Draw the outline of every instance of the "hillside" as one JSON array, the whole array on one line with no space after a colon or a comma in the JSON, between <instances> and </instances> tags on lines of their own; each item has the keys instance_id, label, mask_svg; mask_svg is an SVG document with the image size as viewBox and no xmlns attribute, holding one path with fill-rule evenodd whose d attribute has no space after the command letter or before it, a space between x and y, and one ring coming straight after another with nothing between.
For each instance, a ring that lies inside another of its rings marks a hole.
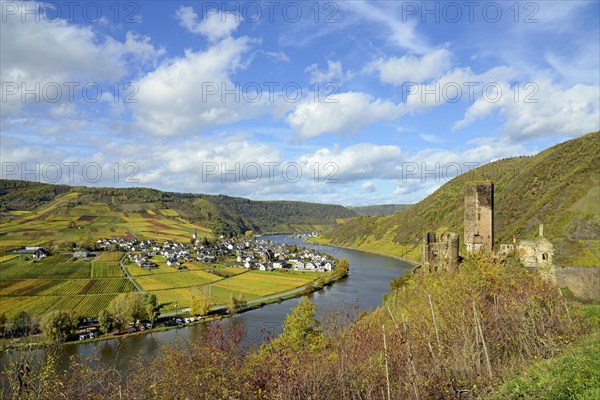
<instances>
[{"instance_id":1,"label":"hillside","mask_svg":"<svg viewBox=\"0 0 600 400\"><path fill-rule=\"evenodd\" d=\"M199 194L164 192L145 188L101 188L75 187L14 180L0 180L0 217L3 223L0 232L3 247L31 244L39 245L50 242L76 241L86 243L94 241L100 237L133 236L158 239L173 238L189 239L192 231L197 228L200 235L236 235L251 230L256 233L265 232L303 231L319 229L335 224L338 219L352 218L358 215L351 210L343 206L291 201L252 201L244 198Z\"/></svg>"},{"instance_id":2,"label":"hillside","mask_svg":"<svg viewBox=\"0 0 600 400\"><path fill-rule=\"evenodd\" d=\"M409 204L384 204L380 205L371 205L367 206L349 207L358 214L362 216L386 216L394 214L407 209L412 205Z\"/></svg>"},{"instance_id":3,"label":"hillside","mask_svg":"<svg viewBox=\"0 0 600 400\"><path fill-rule=\"evenodd\" d=\"M534 156L505 159L484 165L449 181L428 197L405 211L386 217L363 217L354 219L330 232L322 239L332 244L369 250L419 260L420 254L420 241L424 232L449 230L460 233L462 246L463 224L463 205L464 187L467 182L479 180L492 180L495 186L495 243L510 243L514 234L517 239L535 238L539 222L545 224L545 236L554 243L556 249L555 262L559 265L599 265L600 247L600 133L596 132L554 146Z\"/></svg>"}]
</instances>

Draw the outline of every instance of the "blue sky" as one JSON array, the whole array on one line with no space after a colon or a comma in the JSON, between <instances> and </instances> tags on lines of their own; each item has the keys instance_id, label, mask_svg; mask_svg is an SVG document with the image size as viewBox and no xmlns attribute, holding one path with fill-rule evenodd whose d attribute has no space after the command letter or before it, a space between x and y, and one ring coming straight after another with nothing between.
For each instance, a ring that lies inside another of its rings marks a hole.
<instances>
[{"instance_id":1,"label":"blue sky","mask_svg":"<svg viewBox=\"0 0 600 400\"><path fill-rule=\"evenodd\" d=\"M152 187L163 190L234 195L257 199L284 199L356 205L417 202L457 174L499 158L533 154L562 141L599 129L600 2L595 1L447 2L365 1L285 2L221 1L213 2L141 1L123 2L1 2L1 138L2 178L98 186Z\"/></svg>"}]
</instances>

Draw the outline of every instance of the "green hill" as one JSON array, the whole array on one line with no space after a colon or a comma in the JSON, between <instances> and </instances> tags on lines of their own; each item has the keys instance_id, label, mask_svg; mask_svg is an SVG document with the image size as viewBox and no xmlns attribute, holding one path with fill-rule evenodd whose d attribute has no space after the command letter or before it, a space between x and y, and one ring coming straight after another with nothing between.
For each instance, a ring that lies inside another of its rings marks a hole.
<instances>
[{"instance_id":1,"label":"green hill","mask_svg":"<svg viewBox=\"0 0 600 400\"><path fill-rule=\"evenodd\" d=\"M596 132L554 146L534 156L504 159L481 166L448 182L427 198L406 210L388 217L363 217L351 220L328 233L322 240L332 244L369 250L420 260L420 241L424 232L450 230L461 234L461 243L463 231L463 200L465 184L470 181L491 180L495 186L495 243L510 243L514 234L517 239L535 238L539 222L545 224L545 236L553 242L556 248L555 262L559 265L600 265L600 133Z\"/></svg>"},{"instance_id":2,"label":"green hill","mask_svg":"<svg viewBox=\"0 0 600 400\"><path fill-rule=\"evenodd\" d=\"M355 212L362 216L385 216L394 214L401 211L405 210L411 206L410 204L384 204L380 205L371 205L367 206L349 207Z\"/></svg>"},{"instance_id":3,"label":"green hill","mask_svg":"<svg viewBox=\"0 0 600 400\"><path fill-rule=\"evenodd\" d=\"M101 188L75 187L14 180L0 180L0 234L3 248L24 245L39 245L51 242L75 242L89 243L101 237L130 236L159 239L176 238L189 240L192 230L197 229L200 235L236 235L251 230L256 233L269 232L308 231L335 225L337 220L356 217L355 212L343 206L292 201L252 201L244 198L199 194L164 192L145 188Z\"/></svg>"}]
</instances>

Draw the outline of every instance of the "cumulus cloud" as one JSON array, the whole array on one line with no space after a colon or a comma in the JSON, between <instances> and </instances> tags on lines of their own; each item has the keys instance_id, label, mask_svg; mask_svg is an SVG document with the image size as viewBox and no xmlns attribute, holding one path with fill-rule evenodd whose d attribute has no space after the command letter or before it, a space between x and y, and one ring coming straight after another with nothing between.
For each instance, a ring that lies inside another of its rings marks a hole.
<instances>
[{"instance_id":1,"label":"cumulus cloud","mask_svg":"<svg viewBox=\"0 0 600 400\"><path fill-rule=\"evenodd\" d=\"M376 187L374 183L370 181L366 181L368 182L365 182L361 185L364 190L369 193L372 193L376 191Z\"/></svg>"},{"instance_id":2,"label":"cumulus cloud","mask_svg":"<svg viewBox=\"0 0 600 400\"><path fill-rule=\"evenodd\" d=\"M323 71L319 70L317 63L311 65L304 70L310 74L310 81L313 83L317 82L321 83L332 82L342 82L349 78L351 74L343 71L342 63L338 61L327 60L327 70Z\"/></svg>"},{"instance_id":3,"label":"cumulus cloud","mask_svg":"<svg viewBox=\"0 0 600 400\"><path fill-rule=\"evenodd\" d=\"M233 32L237 29L243 19L238 13L217 11L213 13L207 13L200 19L192 7L186 6L181 6L176 12L176 17L180 25L190 32L196 34L204 35L209 41L215 41L226 37L230 37Z\"/></svg>"},{"instance_id":4,"label":"cumulus cloud","mask_svg":"<svg viewBox=\"0 0 600 400\"><path fill-rule=\"evenodd\" d=\"M235 38L227 38L215 43L203 51L194 52L189 50L185 52L185 56L166 61L155 70L147 74L139 83L138 103L134 105L135 119L142 129L153 134L167 136L179 136L200 132L210 126L232 123L265 111L259 103L247 102L229 76L245 66L245 56L251 45L251 40L246 37Z\"/></svg>"},{"instance_id":5,"label":"cumulus cloud","mask_svg":"<svg viewBox=\"0 0 600 400\"><path fill-rule=\"evenodd\" d=\"M13 96L7 90L3 108L3 117L12 115L22 109L21 88L34 89L39 85L39 93L48 84L59 86L65 93L60 99L69 99L68 88L63 84L73 82L82 85L91 82L114 82L130 75L135 65L139 69L152 65L164 53L164 49L155 47L147 37L128 32L124 42L98 33L91 27L72 24L63 19L48 20L44 18L36 19L30 16L22 19L26 8L31 9L32 3L12 3L17 9L9 15L3 15L1 43L2 55L0 62L0 79L6 85L17 85L19 89ZM27 96L26 101L33 103L34 96Z\"/></svg>"},{"instance_id":6,"label":"cumulus cloud","mask_svg":"<svg viewBox=\"0 0 600 400\"><path fill-rule=\"evenodd\" d=\"M519 140L548 135L566 134L571 135L579 135L600 129L600 87L591 85L577 84L569 88L561 88L549 80L545 79L534 82L520 88L519 98L515 98L515 89L511 89L506 82L499 86L504 95L500 96L492 95L498 97L498 101L492 101L488 98L482 97L476 100L466 111L463 118L453 125L453 130L460 130L480 119L487 117L496 112L506 121L502 129L508 137Z\"/></svg>"},{"instance_id":7,"label":"cumulus cloud","mask_svg":"<svg viewBox=\"0 0 600 400\"><path fill-rule=\"evenodd\" d=\"M318 136L325 133L331 133L352 134L364 127L377 122L394 120L402 115L404 106L386 100L376 99L371 95L360 92L345 92L336 95L328 101L316 102L312 99L307 99L299 103L295 109L287 116L286 121L294 130L300 138L306 139Z\"/></svg>"},{"instance_id":8,"label":"cumulus cloud","mask_svg":"<svg viewBox=\"0 0 600 400\"><path fill-rule=\"evenodd\" d=\"M452 53L444 48L442 48L423 55L421 57L413 55L405 55L399 58L395 57L378 59L368 64L364 70L368 73L378 73L380 81L387 84L400 85L410 82L415 82L417 83L426 82L439 77L451 67Z\"/></svg>"},{"instance_id":9,"label":"cumulus cloud","mask_svg":"<svg viewBox=\"0 0 600 400\"><path fill-rule=\"evenodd\" d=\"M373 179L389 179L397 176L399 163L406 157L398 146L392 145L379 145L368 143L361 143L342 148L335 146L331 148L322 148L302 156L297 161L308 169L319 169L319 176L328 176L342 183Z\"/></svg>"}]
</instances>

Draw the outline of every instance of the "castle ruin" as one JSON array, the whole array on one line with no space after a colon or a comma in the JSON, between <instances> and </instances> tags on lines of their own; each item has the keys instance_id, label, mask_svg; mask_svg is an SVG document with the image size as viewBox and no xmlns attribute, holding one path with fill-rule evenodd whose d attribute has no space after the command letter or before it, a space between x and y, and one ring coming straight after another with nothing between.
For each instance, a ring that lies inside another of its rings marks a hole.
<instances>
[{"instance_id":1,"label":"castle ruin","mask_svg":"<svg viewBox=\"0 0 600 400\"><path fill-rule=\"evenodd\" d=\"M465 245L467 253L486 252L494 252L493 232L494 226L493 212L494 208L494 185L490 182L467 183L464 198L464 237ZM551 242L544 237L543 224L540 224L538 239L531 240L520 240L517 244L514 235L512 244L500 244L496 255L502 257L516 257L528 269L537 271L545 280L556 282L556 273L552 261L554 253L554 247ZM439 236L432 232L427 234L423 241L421 271L428 272L449 271L457 269L461 259L459 255L459 234L447 232Z\"/></svg>"},{"instance_id":2,"label":"castle ruin","mask_svg":"<svg viewBox=\"0 0 600 400\"><path fill-rule=\"evenodd\" d=\"M489 182L469 183L465 188L464 207L464 240L466 249L468 253L472 253L480 251L493 251L493 234L494 188L493 183Z\"/></svg>"},{"instance_id":3,"label":"castle ruin","mask_svg":"<svg viewBox=\"0 0 600 400\"><path fill-rule=\"evenodd\" d=\"M437 237L436 233L431 232L426 235L423 242L422 267L426 272L437 272L443 270L449 271L457 268L460 261L459 254L459 235L451 232L447 232Z\"/></svg>"}]
</instances>

